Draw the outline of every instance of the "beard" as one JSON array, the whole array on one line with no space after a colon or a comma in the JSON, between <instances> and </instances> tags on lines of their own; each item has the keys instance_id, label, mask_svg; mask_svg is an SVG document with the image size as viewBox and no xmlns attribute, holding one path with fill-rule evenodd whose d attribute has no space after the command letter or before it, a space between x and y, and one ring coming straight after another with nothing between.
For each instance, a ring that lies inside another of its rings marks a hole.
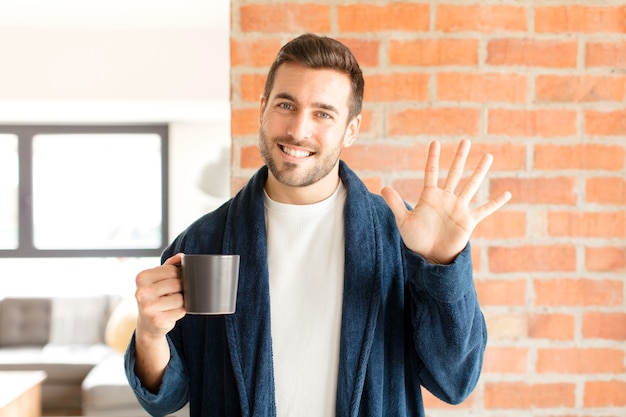
<instances>
[{"instance_id":1,"label":"beard","mask_svg":"<svg viewBox=\"0 0 626 417\"><path fill-rule=\"evenodd\" d=\"M329 174L337 164L339 160L342 148L341 143L336 147L326 150L323 155L316 146L312 146L295 140L290 136L275 137L270 140L262 126L259 132L259 149L263 160L272 174L281 184L293 187L305 187L316 183ZM314 155L308 156L311 159L315 158L316 163L313 167L305 169L299 164L286 161L276 161L272 155L272 152L276 152L277 143L287 144L295 146L301 146L310 149L314 149Z\"/></svg>"}]
</instances>

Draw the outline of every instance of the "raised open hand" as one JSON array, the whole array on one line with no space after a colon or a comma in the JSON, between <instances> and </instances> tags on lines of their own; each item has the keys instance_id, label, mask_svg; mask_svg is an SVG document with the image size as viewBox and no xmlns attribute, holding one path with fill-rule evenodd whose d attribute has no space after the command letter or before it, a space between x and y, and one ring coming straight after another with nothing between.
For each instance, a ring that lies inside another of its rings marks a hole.
<instances>
[{"instance_id":1,"label":"raised open hand","mask_svg":"<svg viewBox=\"0 0 626 417\"><path fill-rule=\"evenodd\" d=\"M511 194L506 192L476 208L470 209L469 204L479 188L493 161L492 155L485 154L467 183L459 193L455 192L462 176L471 145L470 140L462 140L459 145L443 189L438 187L440 145L437 141L430 143L425 171L424 188L417 204L413 210L408 210L400 195L393 189L386 187L382 190L382 195L394 214L402 239L408 248L424 257L430 263L448 264L465 248L476 225L509 201Z\"/></svg>"}]
</instances>

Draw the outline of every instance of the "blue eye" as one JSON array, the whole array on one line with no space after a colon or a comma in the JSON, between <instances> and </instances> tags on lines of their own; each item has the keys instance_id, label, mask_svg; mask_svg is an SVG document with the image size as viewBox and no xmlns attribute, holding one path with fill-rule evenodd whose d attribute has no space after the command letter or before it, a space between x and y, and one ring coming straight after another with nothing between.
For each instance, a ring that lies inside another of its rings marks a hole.
<instances>
[{"instance_id":1,"label":"blue eye","mask_svg":"<svg viewBox=\"0 0 626 417\"><path fill-rule=\"evenodd\" d=\"M290 110L293 109L293 105L289 103L283 102L284 103L279 103L278 106L279 107L286 110Z\"/></svg>"}]
</instances>

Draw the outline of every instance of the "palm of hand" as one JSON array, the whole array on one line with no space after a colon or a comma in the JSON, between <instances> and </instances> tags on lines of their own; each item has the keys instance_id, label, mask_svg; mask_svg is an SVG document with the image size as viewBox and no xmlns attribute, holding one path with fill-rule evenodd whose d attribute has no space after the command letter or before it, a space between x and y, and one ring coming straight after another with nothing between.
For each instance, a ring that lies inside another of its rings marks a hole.
<instances>
[{"instance_id":1,"label":"palm of hand","mask_svg":"<svg viewBox=\"0 0 626 417\"><path fill-rule=\"evenodd\" d=\"M382 194L394 214L402 239L408 248L421 255L430 263L449 264L467 244L470 236L477 224L507 202L511 194L507 192L475 209L470 209L469 204L482 182L492 162L492 157L488 153L484 156L467 183L457 195L455 191L463 172L470 145L470 141L464 140L459 146L444 187L440 189L437 185L440 145L436 142L432 143L429 150L423 191L414 210L408 210L397 192L389 188L383 189Z\"/></svg>"},{"instance_id":2,"label":"palm of hand","mask_svg":"<svg viewBox=\"0 0 626 417\"><path fill-rule=\"evenodd\" d=\"M398 226L405 245L413 251L422 254L429 262L445 264L451 262L454 256L463 250L469 240L470 235L475 226L474 221L467 207L460 201L456 195L437 188L430 187L423 190L420 200L414 209L406 212L398 222Z\"/></svg>"}]
</instances>

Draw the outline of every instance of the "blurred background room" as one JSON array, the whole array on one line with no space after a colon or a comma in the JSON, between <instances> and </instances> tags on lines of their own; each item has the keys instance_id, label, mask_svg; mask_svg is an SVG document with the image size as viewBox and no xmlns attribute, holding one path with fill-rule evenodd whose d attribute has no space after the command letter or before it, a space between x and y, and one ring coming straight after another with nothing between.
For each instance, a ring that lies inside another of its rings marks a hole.
<instances>
[{"instance_id":1,"label":"blurred background room","mask_svg":"<svg viewBox=\"0 0 626 417\"><path fill-rule=\"evenodd\" d=\"M623 0L395 0L274 0L86 1L0 0L0 297L115 297L132 300L136 272L158 263L160 249L192 221L239 190L262 163L257 147L257 110L267 71L281 45L305 31L337 37L353 50L365 74L364 118L358 140L343 156L373 192L392 185L412 204L420 193L428 143L435 138L443 143L442 167L448 167L459 139L472 139L474 156L491 151L495 162L476 203L510 189L513 200L478 227L472 239L475 282L490 334L479 386L463 404L449 407L425 392L427 417L626 417L626 8ZM87 415L101 384L94 375L72 398ZM75 341L76 337L59 331L59 322L47 331L56 339ZM57 308L58 319L73 320L68 309ZM121 331L117 345L124 346L130 333ZM118 328L102 317L103 330ZM76 132L90 134L77 142ZM50 401L60 397L48 389Z\"/></svg>"}]
</instances>

